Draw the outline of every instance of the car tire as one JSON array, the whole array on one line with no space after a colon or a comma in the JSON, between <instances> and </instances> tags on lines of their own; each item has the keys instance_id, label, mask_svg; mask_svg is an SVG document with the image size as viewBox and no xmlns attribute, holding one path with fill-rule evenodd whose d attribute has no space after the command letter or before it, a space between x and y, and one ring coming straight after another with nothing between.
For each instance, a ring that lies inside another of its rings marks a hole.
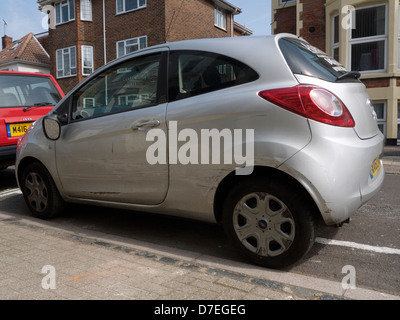
<instances>
[{"instance_id":1,"label":"car tire","mask_svg":"<svg viewBox=\"0 0 400 320\"><path fill-rule=\"evenodd\" d=\"M38 163L32 163L25 168L21 182L21 189L26 203L33 215L41 219L49 219L58 215L63 211L64 203L63 199L61 197L51 176L44 166Z\"/></svg>"},{"instance_id":2,"label":"car tire","mask_svg":"<svg viewBox=\"0 0 400 320\"><path fill-rule=\"evenodd\" d=\"M270 268L285 268L300 260L311 248L315 239L315 225L313 217L313 206L306 201L303 193L289 185L284 184L278 180L270 180L266 179L248 179L236 185L226 197L223 210L223 225L229 240L240 253L255 264Z\"/></svg>"}]
</instances>

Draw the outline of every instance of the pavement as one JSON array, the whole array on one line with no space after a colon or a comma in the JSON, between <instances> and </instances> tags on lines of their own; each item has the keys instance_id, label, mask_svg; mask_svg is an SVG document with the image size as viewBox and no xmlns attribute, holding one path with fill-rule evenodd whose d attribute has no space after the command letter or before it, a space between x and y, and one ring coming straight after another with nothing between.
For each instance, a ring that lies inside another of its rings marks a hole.
<instances>
[{"instance_id":1,"label":"pavement","mask_svg":"<svg viewBox=\"0 0 400 320\"><path fill-rule=\"evenodd\" d=\"M382 158L382 160L384 167L386 173L391 174L400 174L400 145L398 146L385 146Z\"/></svg>"},{"instance_id":2,"label":"pavement","mask_svg":"<svg viewBox=\"0 0 400 320\"><path fill-rule=\"evenodd\" d=\"M124 238L91 230L71 229L61 229L50 221L39 221L30 217L22 218L0 212L0 300L127 300L154 301L145 313L170 312L167 305L173 301L193 301L199 304L209 301L214 305L220 301L242 304L246 301L279 300L400 300L400 296L393 295L364 288L344 288L341 283L294 273L268 269L235 261L231 261L142 241ZM400 147L391 147L387 146L382 159L387 174L400 174ZM197 316L208 307L196 307L190 310L193 316ZM2 198L7 197L7 193L3 193Z\"/></svg>"}]
</instances>

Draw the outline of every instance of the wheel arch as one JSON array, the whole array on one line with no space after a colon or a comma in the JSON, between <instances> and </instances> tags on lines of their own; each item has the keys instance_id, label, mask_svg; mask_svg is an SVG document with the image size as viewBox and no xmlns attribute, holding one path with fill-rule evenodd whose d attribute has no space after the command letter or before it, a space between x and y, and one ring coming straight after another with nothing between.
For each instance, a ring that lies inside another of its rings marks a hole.
<instances>
[{"instance_id":1,"label":"wheel arch","mask_svg":"<svg viewBox=\"0 0 400 320\"><path fill-rule=\"evenodd\" d=\"M227 196L233 185L249 179L258 178L263 178L267 179L278 180L293 187L300 192L305 201L313 208L312 215L316 222L322 221L322 215L317 205L312 197L303 185L293 177L285 172L275 168L262 166L255 166L252 174L246 176L240 175L236 175L235 171L232 172L221 181L216 191L214 199L214 212L215 218L218 223L222 223L223 204Z\"/></svg>"},{"instance_id":2,"label":"wheel arch","mask_svg":"<svg viewBox=\"0 0 400 320\"><path fill-rule=\"evenodd\" d=\"M16 175L17 174L18 185L21 186L21 181L25 170L27 166L28 166L32 163L38 163L48 170L40 160L34 157L24 157L18 164Z\"/></svg>"}]
</instances>

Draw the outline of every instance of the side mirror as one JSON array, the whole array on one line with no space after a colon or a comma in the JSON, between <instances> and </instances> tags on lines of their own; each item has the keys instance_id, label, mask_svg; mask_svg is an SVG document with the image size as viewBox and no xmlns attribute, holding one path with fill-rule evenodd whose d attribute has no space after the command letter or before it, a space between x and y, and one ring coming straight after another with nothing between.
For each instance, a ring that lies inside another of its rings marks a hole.
<instances>
[{"instance_id":1,"label":"side mirror","mask_svg":"<svg viewBox=\"0 0 400 320\"><path fill-rule=\"evenodd\" d=\"M61 127L60 123L56 117L52 116L46 116L43 120L43 128L45 136L49 139L54 141L59 139L61 132Z\"/></svg>"}]
</instances>

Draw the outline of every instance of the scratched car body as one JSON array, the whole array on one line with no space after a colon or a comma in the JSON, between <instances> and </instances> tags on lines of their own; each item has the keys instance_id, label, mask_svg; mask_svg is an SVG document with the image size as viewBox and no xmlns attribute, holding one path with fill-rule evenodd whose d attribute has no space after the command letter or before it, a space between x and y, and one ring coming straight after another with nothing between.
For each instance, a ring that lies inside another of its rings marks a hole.
<instances>
[{"instance_id":1,"label":"scratched car body","mask_svg":"<svg viewBox=\"0 0 400 320\"><path fill-rule=\"evenodd\" d=\"M48 113L63 97L64 93L55 80L51 75L25 72L0 71L0 170L4 169L14 164L16 156L16 148L18 139L23 135L31 124Z\"/></svg>"},{"instance_id":2,"label":"scratched car body","mask_svg":"<svg viewBox=\"0 0 400 320\"><path fill-rule=\"evenodd\" d=\"M349 72L337 62L310 44L290 34L271 36L192 40L164 44L148 48L110 62L74 88L56 107L52 113L39 121L20 139L16 168L16 176L28 207L38 217L48 219L61 212L66 202L90 204L159 213L223 224L229 239L238 250L253 263L273 268L287 267L304 257L314 242L316 222L322 222L328 225L338 225L349 219L356 210L377 193L383 183L384 173L380 158L383 148L383 136L378 128L373 108L358 73ZM242 154L253 149L249 162L222 161L226 155L223 132L237 138L236 130L241 130L241 139L232 141L241 147ZM205 130L216 133L218 140L211 134L207 148L197 140ZM165 152L164 156L154 151L156 143ZM208 160L200 157L204 151L210 151ZM245 138L245 132L253 133L252 139ZM216 148L219 153L216 161L212 161ZM150 149L154 158L148 158Z\"/></svg>"}]
</instances>

